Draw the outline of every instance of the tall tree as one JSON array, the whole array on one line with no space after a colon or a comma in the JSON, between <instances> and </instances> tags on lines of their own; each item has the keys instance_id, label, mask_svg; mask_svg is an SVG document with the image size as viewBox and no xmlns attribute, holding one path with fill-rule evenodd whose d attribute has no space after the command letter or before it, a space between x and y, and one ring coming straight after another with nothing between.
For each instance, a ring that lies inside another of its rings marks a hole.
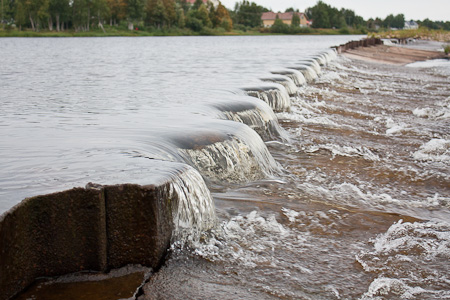
<instances>
[{"instance_id":1,"label":"tall tree","mask_svg":"<svg viewBox=\"0 0 450 300\"><path fill-rule=\"evenodd\" d=\"M90 17L90 13L88 10L88 0L72 0L72 25L76 31L87 31L88 29L88 21Z\"/></svg>"},{"instance_id":2,"label":"tall tree","mask_svg":"<svg viewBox=\"0 0 450 300\"><path fill-rule=\"evenodd\" d=\"M134 28L133 24L140 21L144 18L145 14L145 8L144 10L145 4L145 0L126 0L127 6L127 14L128 28L129 30L133 30Z\"/></svg>"},{"instance_id":3,"label":"tall tree","mask_svg":"<svg viewBox=\"0 0 450 300\"><path fill-rule=\"evenodd\" d=\"M260 6L255 3L244 0L240 3L236 3L235 10L235 23L244 25L250 27L260 27L262 23L261 19L262 13L268 11L265 7Z\"/></svg>"},{"instance_id":4,"label":"tall tree","mask_svg":"<svg viewBox=\"0 0 450 300\"><path fill-rule=\"evenodd\" d=\"M338 10L338 9L327 4L322 1L318 1L316 5L312 7L306 9L305 13L309 19L313 21L312 27L317 28L346 28L347 26L351 26L355 27L364 25L366 23L362 17L358 16L351 10L344 9Z\"/></svg>"},{"instance_id":5,"label":"tall tree","mask_svg":"<svg viewBox=\"0 0 450 300\"><path fill-rule=\"evenodd\" d=\"M306 12L307 17L313 21L312 26L312 27L317 28L329 28L332 26L331 25L328 12L329 8L329 6L323 2L322 1L318 1L316 5L312 7L307 9Z\"/></svg>"},{"instance_id":6,"label":"tall tree","mask_svg":"<svg viewBox=\"0 0 450 300\"><path fill-rule=\"evenodd\" d=\"M127 7L127 3L123 0L107 0L107 4L109 13L110 21L110 25L117 25L121 20L125 19L126 15Z\"/></svg>"},{"instance_id":7,"label":"tall tree","mask_svg":"<svg viewBox=\"0 0 450 300\"><path fill-rule=\"evenodd\" d=\"M219 2L219 4L216 9L215 11L215 15L218 21L219 21L217 25L214 26L220 26L224 28L225 30L230 31L233 27L233 22L231 18L228 10Z\"/></svg>"},{"instance_id":8,"label":"tall tree","mask_svg":"<svg viewBox=\"0 0 450 300\"><path fill-rule=\"evenodd\" d=\"M176 23L179 28L184 28L186 24L186 20L184 12L184 9L182 7L178 7L176 11L177 15L177 21Z\"/></svg>"},{"instance_id":9,"label":"tall tree","mask_svg":"<svg viewBox=\"0 0 450 300\"><path fill-rule=\"evenodd\" d=\"M3 30L5 28L4 21L5 23L4 19L5 21L4 16L4 0L1 0L1 18L2 28Z\"/></svg>"},{"instance_id":10,"label":"tall tree","mask_svg":"<svg viewBox=\"0 0 450 300\"><path fill-rule=\"evenodd\" d=\"M163 2L166 12L166 16L167 26L171 27L172 25L176 23L177 19L177 16L175 8L175 4L174 0L163 0Z\"/></svg>"},{"instance_id":11,"label":"tall tree","mask_svg":"<svg viewBox=\"0 0 450 300\"><path fill-rule=\"evenodd\" d=\"M49 5L48 9L49 17L49 29L52 30L53 19L53 17L56 25L56 30L59 32L61 29L61 24L68 15L70 10L70 5L69 0L49 0Z\"/></svg>"},{"instance_id":12,"label":"tall tree","mask_svg":"<svg viewBox=\"0 0 450 300\"><path fill-rule=\"evenodd\" d=\"M23 18L25 17L29 19L33 31L39 31L41 22L43 20L48 16L48 0L18 0L18 3L17 3L19 11L18 14L19 19L23 22Z\"/></svg>"},{"instance_id":13,"label":"tall tree","mask_svg":"<svg viewBox=\"0 0 450 300\"><path fill-rule=\"evenodd\" d=\"M299 18L298 14L294 13L292 17L291 23L291 27L300 27L300 16Z\"/></svg>"},{"instance_id":14,"label":"tall tree","mask_svg":"<svg viewBox=\"0 0 450 300\"><path fill-rule=\"evenodd\" d=\"M147 3L146 10L147 16L146 14L146 19L147 23L156 27L159 28L163 27L167 19L167 15L165 6L163 1L161 0L149 0Z\"/></svg>"}]
</instances>

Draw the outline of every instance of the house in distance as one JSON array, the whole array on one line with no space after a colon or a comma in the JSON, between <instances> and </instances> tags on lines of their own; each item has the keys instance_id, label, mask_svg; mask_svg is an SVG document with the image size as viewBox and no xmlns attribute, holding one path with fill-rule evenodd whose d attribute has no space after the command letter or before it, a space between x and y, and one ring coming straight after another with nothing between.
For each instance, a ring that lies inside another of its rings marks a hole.
<instances>
[{"instance_id":1,"label":"house in distance","mask_svg":"<svg viewBox=\"0 0 450 300\"><path fill-rule=\"evenodd\" d=\"M298 15L298 16L300 20L300 27L309 27L311 23L307 18L305 14L304 13L296 12L275 13L273 12L264 12L261 17L261 18L263 22L263 26L267 28L272 26L277 18L277 17L283 21L283 23L288 24L286 25L291 25L294 14Z\"/></svg>"}]
</instances>

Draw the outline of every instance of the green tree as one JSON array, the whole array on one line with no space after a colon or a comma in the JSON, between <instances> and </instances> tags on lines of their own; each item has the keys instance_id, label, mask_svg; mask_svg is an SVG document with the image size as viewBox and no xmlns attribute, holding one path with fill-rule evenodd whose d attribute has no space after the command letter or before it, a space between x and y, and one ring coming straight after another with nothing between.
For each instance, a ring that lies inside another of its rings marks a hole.
<instances>
[{"instance_id":1,"label":"green tree","mask_svg":"<svg viewBox=\"0 0 450 300\"><path fill-rule=\"evenodd\" d=\"M1 5L2 5L1 18L3 28L6 24L10 24L14 22L14 20L16 12L16 5L15 0L2 0Z\"/></svg>"},{"instance_id":2,"label":"green tree","mask_svg":"<svg viewBox=\"0 0 450 300\"><path fill-rule=\"evenodd\" d=\"M338 10L338 9L327 4L322 1L318 1L316 5L310 8L307 8L305 12L308 18L313 21L312 27L317 28L334 28L347 29L347 26L357 27L361 26L365 26L365 22L363 18L355 14L354 11L345 9Z\"/></svg>"},{"instance_id":3,"label":"green tree","mask_svg":"<svg viewBox=\"0 0 450 300\"><path fill-rule=\"evenodd\" d=\"M294 13L292 17L291 23L291 27L296 28L300 27L300 16L299 18L298 14Z\"/></svg>"},{"instance_id":4,"label":"green tree","mask_svg":"<svg viewBox=\"0 0 450 300\"><path fill-rule=\"evenodd\" d=\"M18 24L20 31L22 28L22 26L24 26L28 24L27 11L26 4L25 6L25 1L20 1L20 0L16 2L15 18L15 22L17 26Z\"/></svg>"},{"instance_id":5,"label":"green tree","mask_svg":"<svg viewBox=\"0 0 450 300\"><path fill-rule=\"evenodd\" d=\"M91 10L92 20L95 20L99 27L105 32L105 30L103 27L103 23L105 19L109 16L109 8L106 0L92 0L90 9Z\"/></svg>"},{"instance_id":6,"label":"green tree","mask_svg":"<svg viewBox=\"0 0 450 300\"><path fill-rule=\"evenodd\" d=\"M395 16L393 22L393 27L401 29L404 27L405 19L404 15L403 14L399 14Z\"/></svg>"},{"instance_id":7,"label":"green tree","mask_svg":"<svg viewBox=\"0 0 450 300\"><path fill-rule=\"evenodd\" d=\"M383 27L388 28L394 27L393 25L394 21L394 17L393 14L388 15L385 19L384 18L382 25L383 23Z\"/></svg>"},{"instance_id":8,"label":"green tree","mask_svg":"<svg viewBox=\"0 0 450 300\"><path fill-rule=\"evenodd\" d=\"M183 8L181 7L179 7L176 12L177 12L177 21L176 23L178 28L184 28L186 25L186 20Z\"/></svg>"},{"instance_id":9,"label":"green tree","mask_svg":"<svg viewBox=\"0 0 450 300\"><path fill-rule=\"evenodd\" d=\"M203 26L208 27L212 27L212 23L209 17L209 13L207 8L203 3L199 8L197 12L197 18L201 20L203 24Z\"/></svg>"},{"instance_id":10,"label":"green tree","mask_svg":"<svg viewBox=\"0 0 450 300\"><path fill-rule=\"evenodd\" d=\"M166 12L166 17L167 25L170 27L177 22L177 16L175 8L175 4L173 0L163 0L164 5Z\"/></svg>"},{"instance_id":11,"label":"green tree","mask_svg":"<svg viewBox=\"0 0 450 300\"><path fill-rule=\"evenodd\" d=\"M161 0L151 0L147 2L147 10L146 19L147 23L158 28L164 27L165 23L167 20L167 15L165 6L163 1Z\"/></svg>"},{"instance_id":12,"label":"green tree","mask_svg":"<svg viewBox=\"0 0 450 300\"><path fill-rule=\"evenodd\" d=\"M316 5L310 8L306 9L305 13L309 19L313 21L312 27L317 28L331 28L330 18L328 13L329 7L330 6L321 1L318 1Z\"/></svg>"},{"instance_id":13,"label":"green tree","mask_svg":"<svg viewBox=\"0 0 450 300\"><path fill-rule=\"evenodd\" d=\"M25 20L27 17L31 25L33 31L39 31L41 22L47 18L48 14L48 0L17 0L17 9L16 16L20 21L20 25L25 25Z\"/></svg>"},{"instance_id":14,"label":"green tree","mask_svg":"<svg viewBox=\"0 0 450 300\"><path fill-rule=\"evenodd\" d=\"M5 11L4 8L4 0L1 0L1 17L0 21L2 25L2 29L6 28L5 27L5 23L4 12Z\"/></svg>"},{"instance_id":15,"label":"green tree","mask_svg":"<svg viewBox=\"0 0 450 300\"><path fill-rule=\"evenodd\" d=\"M420 25L421 27L425 27L429 29L439 29L439 27L436 23L431 20L427 18L425 19L421 22L420 21Z\"/></svg>"},{"instance_id":16,"label":"green tree","mask_svg":"<svg viewBox=\"0 0 450 300\"><path fill-rule=\"evenodd\" d=\"M126 0L127 7L126 12L126 17L128 24L128 29L133 31L134 27L134 23L139 22L144 19L145 13L145 0Z\"/></svg>"},{"instance_id":17,"label":"green tree","mask_svg":"<svg viewBox=\"0 0 450 300\"><path fill-rule=\"evenodd\" d=\"M262 13L268 11L265 7L260 6L253 2L245 1L245 0L240 3L236 3L235 10L235 18L234 22L237 24L241 24L245 26L252 27L260 27L262 23L261 19Z\"/></svg>"},{"instance_id":18,"label":"green tree","mask_svg":"<svg viewBox=\"0 0 450 300\"><path fill-rule=\"evenodd\" d=\"M219 1L219 4L215 10L213 6L210 8L210 17L213 24L213 27L217 27L219 26L223 28L228 31L231 31L233 24L232 20L228 11ZM211 12L212 10L214 12L212 13ZM213 16L212 18L211 15Z\"/></svg>"},{"instance_id":19,"label":"green tree","mask_svg":"<svg viewBox=\"0 0 450 300\"><path fill-rule=\"evenodd\" d=\"M197 10L189 10L187 15L186 18L186 26L192 30L196 32L200 32L203 28L204 26L202 20L198 19L196 15Z\"/></svg>"},{"instance_id":20,"label":"green tree","mask_svg":"<svg viewBox=\"0 0 450 300\"><path fill-rule=\"evenodd\" d=\"M49 29L52 30L53 18L56 25L56 30L59 32L63 26L61 24L68 19L68 17L70 13L70 5L69 0L50 0L49 3L48 11L49 15Z\"/></svg>"},{"instance_id":21,"label":"green tree","mask_svg":"<svg viewBox=\"0 0 450 300\"><path fill-rule=\"evenodd\" d=\"M127 7L127 3L123 0L106 0L106 1L108 8L109 15L110 21L110 25L117 25L120 21L125 19L126 15Z\"/></svg>"},{"instance_id":22,"label":"green tree","mask_svg":"<svg viewBox=\"0 0 450 300\"><path fill-rule=\"evenodd\" d=\"M285 33L283 34L289 33L289 29L290 29L289 25L284 23L281 19L280 20L277 14L276 21L275 19L274 23L270 29L272 33Z\"/></svg>"},{"instance_id":23,"label":"green tree","mask_svg":"<svg viewBox=\"0 0 450 300\"><path fill-rule=\"evenodd\" d=\"M201 0L196 0L193 5L193 9L196 10L198 10L199 9L202 4L203 6L203 1Z\"/></svg>"}]
</instances>

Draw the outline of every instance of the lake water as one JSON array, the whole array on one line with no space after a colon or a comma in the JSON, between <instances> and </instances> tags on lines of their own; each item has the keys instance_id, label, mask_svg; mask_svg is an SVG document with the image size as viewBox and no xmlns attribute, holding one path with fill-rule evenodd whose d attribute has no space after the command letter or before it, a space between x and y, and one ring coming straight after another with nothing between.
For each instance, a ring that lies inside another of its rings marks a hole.
<instances>
[{"instance_id":1,"label":"lake water","mask_svg":"<svg viewBox=\"0 0 450 300\"><path fill-rule=\"evenodd\" d=\"M259 37L198 37L47 39L0 39L0 137L0 214L27 197L62 190L92 182L107 184L130 182L149 184L189 163L202 174L213 197L217 219L215 227L191 240L186 235L181 242L174 243L170 258L144 289L143 299L440 299L450 298L450 85L448 61L442 61L399 67L353 61L340 56L321 68L321 77L289 93L290 108L280 108L275 117L264 101L246 95L245 89L271 86L283 90L282 80L292 83L292 78L279 74L313 56L328 51L329 47L360 38L353 36L263 36ZM256 105L283 128L261 140L248 126L228 120L225 111L240 105ZM211 156L233 160L232 169L211 167ZM206 136L208 140L229 142L198 151ZM261 77L278 83L261 82Z\"/></svg>"}]
</instances>

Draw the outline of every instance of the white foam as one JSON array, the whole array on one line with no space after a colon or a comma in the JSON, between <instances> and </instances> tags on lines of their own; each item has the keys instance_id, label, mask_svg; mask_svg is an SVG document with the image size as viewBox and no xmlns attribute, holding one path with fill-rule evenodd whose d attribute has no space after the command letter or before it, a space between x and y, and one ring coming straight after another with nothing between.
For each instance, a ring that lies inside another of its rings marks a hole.
<instances>
[{"instance_id":1,"label":"white foam","mask_svg":"<svg viewBox=\"0 0 450 300\"><path fill-rule=\"evenodd\" d=\"M450 117L450 97L449 97L445 99L446 100L435 102L435 107L427 107L417 108L413 110L413 114L421 118L427 118L440 120L445 119L449 119Z\"/></svg>"},{"instance_id":2,"label":"white foam","mask_svg":"<svg viewBox=\"0 0 450 300\"><path fill-rule=\"evenodd\" d=\"M360 156L367 160L374 161L380 161L380 157L367 148L362 146L356 147L346 146L342 146L334 144L327 144L323 145L318 145L310 146L305 152L316 152L321 149L329 150L335 158L336 155L342 156L355 157Z\"/></svg>"},{"instance_id":3,"label":"white foam","mask_svg":"<svg viewBox=\"0 0 450 300\"><path fill-rule=\"evenodd\" d=\"M385 123L386 121L386 126L388 129L386 130L386 134L389 135L393 135L408 130L408 125L404 123L399 123L395 122L390 118L386 118Z\"/></svg>"},{"instance_id":4,"label":"white foam","mask_svg":"<svg viewBox=\"0 0 450 300\"><path fill-rule=\"evenodd\" d=\"M394 295L400 297L400 299L410 299L425 292L425 290L419 287L411 287L406 284L403 280L382 277L380 278L376 278L370 285L368 290L361 298L362 300L377 299L384 299L383 296L392 296Z\"/></svg>"},{"instance_id":5,"label":"white foam","mask_svg":"<svg viewBox=\"0 0 450 300\"><path fill-rule=\"evenodd\" d=\"M276 249L280 247L291 247L294 249L301 249L306 239L297 235L288 228L279 223L276 219L275 215L263 216L258 211L253 211L246 215L234 217L228 221L225 221L200 243L194 244L194 254L205 258L212 261L222 261L236 263L252 268L256 267L261 264L277 266L281 266L285 263L278 260ZM300 269L301 265L296 267Z\"/></svg>"},{"instance_id":6,"label":"white foam","mask_svg":"<svg viewBox=\"0 0 450 300\"><path fill-rule=\"evenodd\" d=\"M442 139L433 139L428 142L422 145L419 150L414 153L413 156L414 160L427 161L450 162L450 140Z\"/></svg>"},{"instance_id":7,"label":"white foam","mask_svg":"<svg viewBox=\"0 0 450 300\"><path fill-rule=\"evenodd\" d=\"M319 82L325 82L329 83L337 81L342 81L343 76L344 77L348 77L346 74L333 71L328 71L322 75L318 81Z\"/></svg>"},{"instance_id":8,"label":"white foam","mask_svg":"<svg viewBox=\"0 0 450 300\"><path fill-rule=\"evenodd\" d=\"M363 251L357 255L356 259L366 272L378 274L377 278L372 282L367 292L363 295L362 299L379 299L383 296L396 296L402 299L413 299L430 298L441 299L450 295L449 290L442 287L450 285L450 275L448 271L450 267L450 222L424 222L404 223L400 220L389 228L386 233L380 235L371 241L374 250Z\"/></svg>"},{"instance_id":9,"label":"white foam","mask_svg":"<svg viewBox=\"0 0 450 300\"><path fill-rule=\"evenodd\" d=\"M293 98L293 104L290 112L277 113L278 118L287 119L293 120L301 123L310 124L319 124L326 125L334 127L339 127L340 125L331 120L327 117L322 115L318 107L321 107L325 105L323 101L306 101L297 97Z\"/></svg>"}]
</instances>

